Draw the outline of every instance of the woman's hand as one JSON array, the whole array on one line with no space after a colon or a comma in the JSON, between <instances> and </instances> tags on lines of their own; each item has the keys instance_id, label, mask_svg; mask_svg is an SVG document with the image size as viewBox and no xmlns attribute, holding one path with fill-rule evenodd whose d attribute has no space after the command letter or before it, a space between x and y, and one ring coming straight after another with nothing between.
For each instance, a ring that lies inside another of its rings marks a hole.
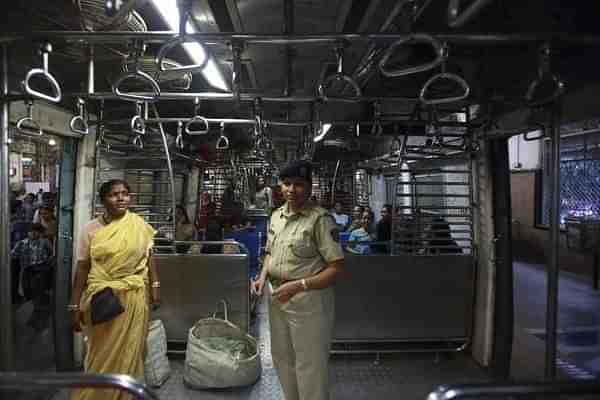
<instances>
[{"instance_id":1,"label":"woman's hand","mask_svg":"<svg viewBox=\"0 0 600 400\"><path fill-rule=\"evenodd\" d=\"M280 303L287 303L293 296L302 291L303 291L303 287L300 280L288 282L280 286L275 290L273 291L272 296L276 298Z\"/></svg>"},{"instance_id":2,"label":"woman's hand","mask_svg":"<svg viewBox=\"0 0 600 400\"><path fill-rule=\"evenodd\" d=\"M158 287L152 287L151 290L151 305L153 309L155 309L159 308L161 304L160 293L160 288Z\"/></svg>"},{"instance_id":3,"label":"woman's hand","mask_svg":"<svg viewBox=\"0 0 600 400\"><path fill-rule=\"evenodd\" d=\"M72 328L74 332L80 332L82 331L83 321L83 314L81 311L77 310L78 311L71 311L72 324Z\"/></svg>"},{"instance_id":4,"label":"woman's hand","mask_svg":"<svg viewBox=\"0 0 600 400\"><path fill-rule=\"evenodd\" d=\"M260 278L255 281L253 280L252 279L250 289L251 287L251 294L259 296L261 296L263 291L265 282L265 278L259 277Z\"/></svg>"}]
</instances>

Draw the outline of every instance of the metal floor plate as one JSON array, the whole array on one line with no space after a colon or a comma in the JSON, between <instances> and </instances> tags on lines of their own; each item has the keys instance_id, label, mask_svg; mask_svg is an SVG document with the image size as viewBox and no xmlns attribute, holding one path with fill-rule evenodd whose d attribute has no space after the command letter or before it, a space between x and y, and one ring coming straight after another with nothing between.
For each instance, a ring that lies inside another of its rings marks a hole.
<instances>
[{"instance_id":1,"label":"metal floor plate","mask_svg":"<svg viewBox=\"0 0 600 400\"><path fill-rule=\"evenodd\" d=\"M429 392L441 384L485 382L489 379L486 373L465 354L450 354L437 358L435 354L410 354L387 355L378 360L374 356L356 355L337 355L332 357L330 365L331 399L336 400L348 399L357 400L396 400L400 398L407 400L424 400ZM233 389L209 390L197 390L186 387L183 383L183 375L184 361L179 359L171 360L171 376L163 386L155 390L161 400L276 400L284 399L271 357L268 312L265 302L261 302L258 306L256 319L252 327L252 332L258 339L262 365L262 375L257 383L249 387ZM54 396L53 400L68 400L67 392L63 391Z\"/></svg>"}]
</instances>

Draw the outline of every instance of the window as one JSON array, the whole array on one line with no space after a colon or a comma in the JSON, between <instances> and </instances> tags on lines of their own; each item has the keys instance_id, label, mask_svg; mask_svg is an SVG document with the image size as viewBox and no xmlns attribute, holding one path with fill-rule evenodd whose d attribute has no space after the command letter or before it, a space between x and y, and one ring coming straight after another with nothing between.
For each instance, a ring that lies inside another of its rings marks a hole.
<instances>
[{"instance_id":1,"label":"window","mask_svg":"<svg viewBox=\"0 0 600 400\"><path fill-rule=\"evenodd\" d=\"M562 225L566 217L571 216L600 218L600 132L594 131L589 133L565 135L561 138L560 173L561 197L559 214ZM536 203L538 211L536 217L536 225L548 226L550 221L551 191L550 193L551 178L550 157L551 141L547 140L543 142L543 159L541 176L537 180L537 185L541 186L540 194Z\"/></svg>"}]
</instances>

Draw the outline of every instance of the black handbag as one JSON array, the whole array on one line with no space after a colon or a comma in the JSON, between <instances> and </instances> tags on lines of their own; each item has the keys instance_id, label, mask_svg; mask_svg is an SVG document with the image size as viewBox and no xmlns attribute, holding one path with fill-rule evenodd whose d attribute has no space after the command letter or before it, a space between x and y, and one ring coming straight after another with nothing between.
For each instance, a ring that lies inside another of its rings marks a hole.
<instances>
[{"instance_id":1,"label":"black handbag","mask_svg":"<svg viewBox=\"0 0 600 400\"><path fill-rule=\"evenodd\" d=\"M107 287L100 291L93 296L91 300L91 323L94 325L108 321L114 318L125 311L118 298L110 287Z\"/></svg>"}]
</instances>

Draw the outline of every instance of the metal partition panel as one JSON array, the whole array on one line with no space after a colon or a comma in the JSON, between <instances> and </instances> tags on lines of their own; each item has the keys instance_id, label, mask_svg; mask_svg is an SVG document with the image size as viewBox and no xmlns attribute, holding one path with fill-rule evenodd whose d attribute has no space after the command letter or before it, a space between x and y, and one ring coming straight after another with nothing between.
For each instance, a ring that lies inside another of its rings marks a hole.
<instances>
[{"instance_id":1,"label":"metal partition panel","mask_svg":"<svg viewBox=\"0 0 600 400\"><path fill-rule=\"evenodd\" d=\"M220 300L225 299L229 306L229 320L247 332L249 325L249 263L247 254L205 255L166 254L154 256L161 282L161 297L162 305L153 316L161 319L165 325L168 341L187 341L188 331L197 321L210 315L216 311Z\"/></svg>"},{"instance_id":2,"label":"metal partition panel","mask_svg":"<svg viewBox=\"0 0 600 400\"><path fill-rule=\"evenodd\" d=\"M378 342L467 340L473 304L473 258L469 256L388 256L384 255L366 256L347 254L344 266L350 277L336 284L336 321L334 333L334 342Z\"/></svg>"}]
</instances>

